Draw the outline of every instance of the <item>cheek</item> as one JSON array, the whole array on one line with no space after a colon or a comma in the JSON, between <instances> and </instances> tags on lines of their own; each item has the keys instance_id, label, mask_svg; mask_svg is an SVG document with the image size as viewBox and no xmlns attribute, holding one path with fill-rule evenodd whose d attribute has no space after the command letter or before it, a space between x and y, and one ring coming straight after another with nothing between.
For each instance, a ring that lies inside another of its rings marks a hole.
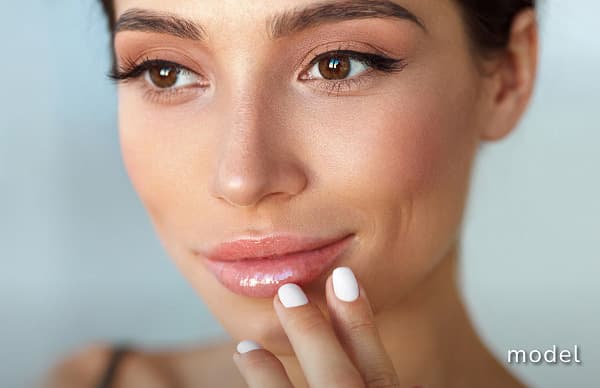
<instances>
[{"instance_id":1,"label":"cheek","mask_svg":"<svg viewBox=\"0 0 600 388\"><path fill-rule=\"evenodd\" d=\"M157 183L161 181L159 163L160 143L155 141L150 134L153 128L146 127L145 120L135 113L142 112L135 109L135 105L131 105L121 99L119 118L119 130L121 151L126 171L135 190L147 209L152 215L156 215L159 203L168 201L169 193L162 191Z\"/></svg>"},{"instance_id":2,"label":"cheek","mask_svg":"<svg viewBox=\"0 0 600 388\"><path fill-rule=\"evenodd\" d=\"M361 244L351 264L365 283L375 306L390 302L390 294L400 297L417 284L448 249L459 226L468 184L471 161L477 140L473 123L467 114L472 101L472 93L457 86L452 95L437 92L435 87L428 89L422 86L410 91L399 88L397 93L363 100L361 104L339 105L336 114L319 112L320 124L314 122L326 136L319 138L320 152L314 156L322 184L335 194L330 196L343 203L353 212L361 212L363 221ZM313 107L313 115L319 108Z\"/></svg>"},{"instance_id":3,"label":"cheek","mask_svg":"<svg viewBox=\"0 0 600 388\"><path fill-rule=\"evenodd\" d=\"M404 103L389 104L386 97L380 103L359 107L351 107L344 112L333 115L319 114L320 118L336 117L330 120L322 120L311 127L320 127L321 133L318 147L319 153L314 155L314 165L319 167L318 171L324 184L343 193L345 197L355 197L356 201L369 204L383 203L387 205L398 203L404 194L416 195L421 192L429 192L444 179L445 175L452 173L454 165L462 159L462 154L471 146L472 138L465 123L456 116L454 107L444 106L436 96L423 96L422 98Z\"/></svg>"},{"instance_id":4,"label":"cheek","mask_svg":"<svg viewBox=\"0 0 600 388\"><path fill-rule=\"evenodd\" d=\"M197 157L204 155L202 148L194 143L194 138L188 136L186 130L193 131L197 129L192 126L184 126L179 116L183 115L170 108L161 113L161 106L151 106L142 99L140 92L132 88L119 90L119 129L121 150L124 164L132 184L154 222L161 223L170 214L181 216L177 209L188 188L185 183L193 179L190 175L192 171L189 156L191 152L196 152L194 163L203 163Z\"/></svg>"}]
</instances>

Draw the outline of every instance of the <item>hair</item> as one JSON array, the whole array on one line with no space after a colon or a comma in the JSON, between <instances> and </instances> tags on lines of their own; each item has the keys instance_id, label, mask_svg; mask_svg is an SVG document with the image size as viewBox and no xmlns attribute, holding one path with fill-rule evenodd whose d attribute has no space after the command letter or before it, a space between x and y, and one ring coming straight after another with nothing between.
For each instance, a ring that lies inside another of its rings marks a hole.
<instances>
[{"instance_id":1,"label":"hair","mask_svg":"<svg viewBox=\"0 0 600 388\"><path fill-rule=\"evenodd\" d=\"M463 18L473 46L477 52L482 54L499 51L506 48L509 39L511 26L514 18L520 11L529 8L535 8L536 4L536 0L453 0L458 3L461 9ZM100 0L102 6L107 19L109 32L114 35L115 18L114 5L113 0ZM113 57L113 67L116 65Z\"/></svg>"},{"instance_id":2,"label":"hair","mask_svg":"<svg viewBox=\"0 0 600 388\"><path fill-rule=\"evenodd\" d=\"M528 8L535 9L536 4L535 0L488 0L484 1L478 0L455 0L459 4L462 11L464 20L474 45L481 52L485 52L501 50L507 46L514 17L521 11Z\"/></svg>"}]
</instances>

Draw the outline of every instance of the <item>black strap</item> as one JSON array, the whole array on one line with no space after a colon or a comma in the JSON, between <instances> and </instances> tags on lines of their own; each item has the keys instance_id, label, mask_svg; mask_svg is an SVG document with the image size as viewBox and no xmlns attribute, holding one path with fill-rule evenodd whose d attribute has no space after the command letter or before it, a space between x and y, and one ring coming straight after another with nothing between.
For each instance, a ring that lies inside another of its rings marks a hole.
<instances>
[{"instance_id":1,"label":"black strap","mask_svg":"<svg viewBox=\"0 0 600 388\"><path fill-rule=\"evenodd\" d=\"M96 388L109 388L114 381L119 364L125 354L131 350L128 345L121 344L114 347L110 358L104 373Z\"/></svg>"}]
</instances>

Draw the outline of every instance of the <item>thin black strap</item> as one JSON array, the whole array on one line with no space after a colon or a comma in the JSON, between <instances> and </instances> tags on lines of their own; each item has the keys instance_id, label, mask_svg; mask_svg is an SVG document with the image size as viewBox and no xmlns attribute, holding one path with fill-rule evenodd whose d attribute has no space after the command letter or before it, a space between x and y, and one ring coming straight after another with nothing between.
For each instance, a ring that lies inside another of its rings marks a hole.
<instances>
[{"instance_id":1,"label":"thin black strap","mask_svg":"<svg viewBox=\"0 0 600 388\"><path fill-rule=\"evenodd\" d=\"M122 345L117 345L113 348L112 353L104 373L96 388L109 388L113 382L115 378L119 363L122 359L124 355L132 349L128 345L120 344Z\"/></svg>"}]
</instances>

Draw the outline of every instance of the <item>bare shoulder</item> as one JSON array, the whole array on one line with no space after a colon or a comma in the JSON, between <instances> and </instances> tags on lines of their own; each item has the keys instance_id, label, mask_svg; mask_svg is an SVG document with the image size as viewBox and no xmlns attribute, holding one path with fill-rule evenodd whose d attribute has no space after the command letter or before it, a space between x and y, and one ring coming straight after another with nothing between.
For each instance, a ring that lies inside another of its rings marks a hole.
<instances>
[{"instance_id":1,"label":"bare shoulder","mask_svg":"<svg viewBox=\"0 0 600 388\"><path fill-rule=\"evenodd\" d=\"M232 359L232 356L235 350L235 343L230 341L225 340L201 345L189 346L184 349L180 348L170 351L165 351L156 354L156 357L167 357L170 368L178 377L180 383L180 387L216 387L218 386L235 388L247 386Z\"/></svg>"},{"instance_id":2,"label":"bare shoulder","mask_svg":"<svg viewBox=\"0 0 600 388\"><path fill-rule=\"evenodd\" d=\"M111 354L111 349L108 345L100 343L95 343L82 348L78 349L57 362L53 366L44 377L43 386L47 388L54 388L63 387L67 388L79 386L84 387L93 387L101 375L103 369Z\"/></svg>"},{"instance_id":3,"label":"bare shoulder","mask_svg":"<svg viewBox=\"0 0 600 388\"><path fill-rule=\"evenodd\" d=\"M212 386L245 387L242 378L232 361L231 357L234 350L234 344L226 341L204 345L200 345L166 349L138 349L125 355L119 365L112 388L135 387L143 386L149 388L178 388ZM84 388L88 387L95 388L102 377L113 353L113 349L109 344L101 343L96 343L77 350L58 362L45 376L43 384L44 388L68 388L75 387Z\"/></svg>"}]
</instances>

